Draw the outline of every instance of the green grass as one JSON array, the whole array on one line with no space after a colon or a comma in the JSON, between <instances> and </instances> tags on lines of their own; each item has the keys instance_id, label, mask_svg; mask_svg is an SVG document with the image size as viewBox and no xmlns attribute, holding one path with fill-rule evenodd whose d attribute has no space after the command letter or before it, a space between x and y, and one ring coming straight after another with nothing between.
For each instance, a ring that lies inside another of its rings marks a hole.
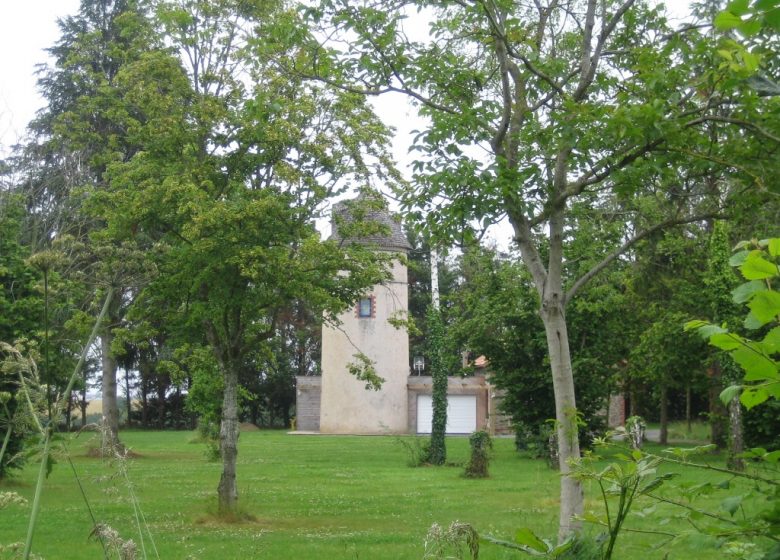
<instances>
[{"instance_id":1,"label":"green grass","mask_svg":"<svg viewBox=\"0 0 780 560\"><path fill-rule=\"evenodd\" d=\"M542 536L553 537L557 529L558 477L541 461L518 456L510 439L496 439L490 480L463 479L459 466L408 468L405 448L393 437L299 436L272 430L241 433L238 477L242 509L255 518L241 524L220 524L211 514L221 465L204 461L204 445L189 443L193 436L185 432L128 432L121 436L138 456L129 465L130 476L162 559L371 559L422 558L425 533L434 521L444 526L455 520L472 523L480 533L510 539L519 527L529 527ZM90 559L103 557L99 545L89 538L93 525L68 463L61 457L46 485L33 551L47 559ZM138 543L132 507L124 481L110 478L115 469L86 454L84 435L72 444L73 459L90 505L98 521L105 522ZM0 546L24 540L28 509L13 505L0 512ZM645 535L625 535L618 545L618 558L640 557L646 560L665 558L668 549L650 550L659 539ZM699 537L680 542L667 558L719 558L713 540ZM0 491L14 491L31 499L37 466L31 464L13 481L0 485ZM468 438L448 438L449 461L466 462ZM506 550L485 544L480 559L517 558ZM594 487L586 488L586 509L600 509ZM693 473L691 482L712 478L708 473ZM648 521L634 520L629 525L646 528Z\"/></svg>"},{"instance_id":2,"label":"green grass","mask_svg":"<svg viewBox=\"0 0 780 560\"><path fill-rule=\"evenodd\" d=\"M686 422L684 421L675 421L669 422L668 429L668 435L669 439L672 443L683 442L708 443L710 439L711 428L709 422L697 421L691 422L691 429L689 430ZM660 429L659 423L650 423L647 428Z\"/></svg>"}]
</instances>

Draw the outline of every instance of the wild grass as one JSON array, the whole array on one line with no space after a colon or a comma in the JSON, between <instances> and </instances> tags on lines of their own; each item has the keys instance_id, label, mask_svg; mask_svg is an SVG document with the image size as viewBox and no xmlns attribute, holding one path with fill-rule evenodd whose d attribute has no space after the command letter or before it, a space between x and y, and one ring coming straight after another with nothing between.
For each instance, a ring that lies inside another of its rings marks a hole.
<instances>
[{"instance_id":1,"label":"wild grass","mask_svg":"<svg viewBox=\"0 0 780 560\"><path fill-rule=\"evenodd\" d=\"M462 467L407 467L407 453L394 437L299 436L271 430L241 433L238 475L242 516L230 524L212 514L221 465L204 461L202 445L190 443L191 432L123 432L122 438L135 454L127 462L127 475L132 481L132 498L126 485L110 478L115 468L88 454L90 444L80 438L71 445L74 466L96 520L117 530L125 538L132 537L136 526L133 498L142 509L161 559L377 559L423 558L426 536L434 523L446 528L456 521L471 524L480 533L511 540L518 528L527 526L537 534L552 537L557 531L558 475L543 462L517 455L512 439L495 439L489 479L475 480L462 477ZM71 470L62 458L45 483L33 552L47 559L90 559L103 557L101 545L88 537L95 529ZM23 540L30 509L16 503L0 511L0 545ZM666 558L668 549L652 550L659 537L627 533L620 541L618 558L641 557L645 560ZM667 558L721 558L713 538L695 537L681 541ZM29 465L13 482L0 484L0 493L10 490L31 501L35 483L37 465ZM462 465L468 458L468 438L448 438L448 460ZM516 558L511 551L484 544L480 548L480 559ZM627 521L628 527L650 527L667 516L661 507L657 513ZM601 507L594 488L586 488L586 509ZM687 473L682 476L692 484L706 480L711 473Z\"/></svg>"}]
</instances>

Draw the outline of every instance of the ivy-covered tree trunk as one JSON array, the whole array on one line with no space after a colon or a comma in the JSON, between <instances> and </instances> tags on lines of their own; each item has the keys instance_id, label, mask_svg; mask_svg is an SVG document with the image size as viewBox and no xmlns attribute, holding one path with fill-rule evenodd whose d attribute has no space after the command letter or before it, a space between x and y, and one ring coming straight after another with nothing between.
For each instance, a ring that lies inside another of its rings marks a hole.
<instances>
[{"instance_id":1,"label":"ivy-covered tree trunk","mask_svg":"<svg viewBox=\"0 0 780 560\"><path fill-rule=\"evenodd\" d=\"M434 306L430 306L428 310L429 344L429 354L431 362L432 392L432 426L430 444L428 456L428 463L435 465L443 465L446 461L447 396L448 378L443 354L444 350L444 328L440 312Z\"/></svg>"},{"instance_id":2,"label":"ivy-covered tree trunk","mask_svg":"<svg viewBox=\"0 0 780 560\"><path fill-rule=\"evenodd\" d=\"M726 410L720 399L720 393L723 389L722 370L720 362L716 360L708 370L709 384L708 390L709 410L709 418L711 434L711 443L715 444L718 448L725 448L727 441L726 424Z\"/></svg>"},{"instance_id":3,"label":"ivy-covered tree trunk","mask_svg":"<svg viewBox=\"0 0 780 560\"><path fill-rule=\"evenodd\" d=\"M662 444L668 444L668 425L669 419L668 408L668 387L666 383L662 382L659 388L660 428L659 442Z\"/></svg>"},{"instance_id":4,"label":"ivy-covered tree trunk","mask_svg":"<svg viewBox=\"0 0 780 560\"><path fill-rule=\"evenodd\" d=\"M224 514L231 514L237 512L238 500L238 494L236 480L237 447L239 435L238 410L238 365L229 361L220 363L224 382L224 388L219 443L223 468L218 487L218 495L219 513Z\"/></svg>"}]
</instances>

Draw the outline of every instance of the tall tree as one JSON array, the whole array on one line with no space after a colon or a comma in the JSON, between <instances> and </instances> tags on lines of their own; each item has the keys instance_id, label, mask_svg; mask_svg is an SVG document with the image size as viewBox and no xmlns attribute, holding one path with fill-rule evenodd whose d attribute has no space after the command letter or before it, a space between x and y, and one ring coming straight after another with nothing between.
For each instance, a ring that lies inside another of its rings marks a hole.
<instances>
[{"instance_id":1,"label":"tall tree","mask_svg":"<svg viewBox=\"0 0 780 560\"><path fill-rule=\"evenodd\" d=\"M139 315L160 318L170 338L209 349L212 357L199 360L202 372L192 371L193 378L219 372L222 393L220 446L223 468L218 488L219 510L231 516L237 512L238 399L240 374L253 354L269 352L283 316L300 301L316 315L333 319L368 287L384 277L386 258L363 246L345 246L321 241L313 224L331 197L351 183L370 183L373 169L385 177L392 174L385 152L388 134L359 96L330 91L278 72L280 61L300 56L298 43L307 36L295 13L273 3L195 0L162 3L158 14L181 59L153 52L124 67L118 75L125 110L116 120L142 148L127 160L111 162L106 173L111 187L93 200L97 212L107 220L105 235L141 245L153 243L156 275L133 303Z\"/></svg>"},{"instance_id":2,"label":"tall tree","mask_svg":"<svg viewBox=\"0 0 780 560\"><path fill-rule=\"evenodd\" d=\"M568 475L570 459L580 456L575 427L577 414L566 308L583 286L636 242L662 227L701 219L717 210L703 195L701 184L685 179L697 175L702 161L709 165L730 160L726 141L714 151L700 150L713 129L745 124L745 119L732 118L738 100L750 95L735 76L724 76L710 58L714 45L706 45L694 26L677 32L667 26L662 10L649 2L580 0L533 2L478 0L471 2L391 2L328 0L308 12L323 29L322 37L334 38L313 45L309 65L298 70L367 96L396 90L411 96L428 122L415 141L421 153L412 189L404 194L406 205L441 236L455 236L464 223L509 219L523 260L534 282L545 331L554 388L562 476L559 535L562 539L579 526L574 519L583 512L582 486ZM610 198L623 207L622 215L613 216L625 225L620 239L578 276L564 283L567 243L574 202ZM426 40L413 41L404 29L410 10L423 8L432 21ZM655 198L661 211L645 216L639 194Z\"/></svg>"},{"instance_id":3,"label":"tall tree","mask_svg":"<svg viewBox=\"0 0 780 560\"><path fill-rule=\"evenodd\" d=\"M89 214L85 207L91 194L106 188L106 172L111 163L130 159L140 147L130 142L128 132L117 125L115 115L125 110L117 102L119 95L116 79L122 68L155 47L154 34L143 11L142 2L134 0L82 0L78 12L59 21L61 37L49 50L54 62L40 69L39 87L48 104L29 125L32 139L17 155L15 163L23 179L20 187L26 196L29 242L34 252L47 249L55 238L70 237L85 249L81 254L90 256L79 264L85 279L90 275L116 288L114 301L110 305L109 318L101 334L103 412L110 441L118 442L118 413L116 395L116 362L112 348L114 330L119 324L129 291L129 282L115 267L126 257L126 251L114 248L93 235L101 226L101 217ZM85 264L95 268L87 275Z\"/></svg>"}]
</instances>

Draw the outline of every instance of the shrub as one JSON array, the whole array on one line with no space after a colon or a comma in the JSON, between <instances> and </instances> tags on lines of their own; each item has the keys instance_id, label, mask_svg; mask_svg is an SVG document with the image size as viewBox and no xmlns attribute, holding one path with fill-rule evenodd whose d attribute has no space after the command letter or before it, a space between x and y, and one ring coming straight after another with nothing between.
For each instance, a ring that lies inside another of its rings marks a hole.
<instances>
[{"instance_id":1,"label":"shrub","mask_svg":"<svg viewBox=\"0 0 780 560\"><path fill-rule=\"evenodd\" d=\"M476 431L470 437L470 458L465 470L465 476L469 478L485 478L489 476L488 470L489 462L489 454L493 446L491 436L485 431Z\"/></svg>"}]
</instances>

